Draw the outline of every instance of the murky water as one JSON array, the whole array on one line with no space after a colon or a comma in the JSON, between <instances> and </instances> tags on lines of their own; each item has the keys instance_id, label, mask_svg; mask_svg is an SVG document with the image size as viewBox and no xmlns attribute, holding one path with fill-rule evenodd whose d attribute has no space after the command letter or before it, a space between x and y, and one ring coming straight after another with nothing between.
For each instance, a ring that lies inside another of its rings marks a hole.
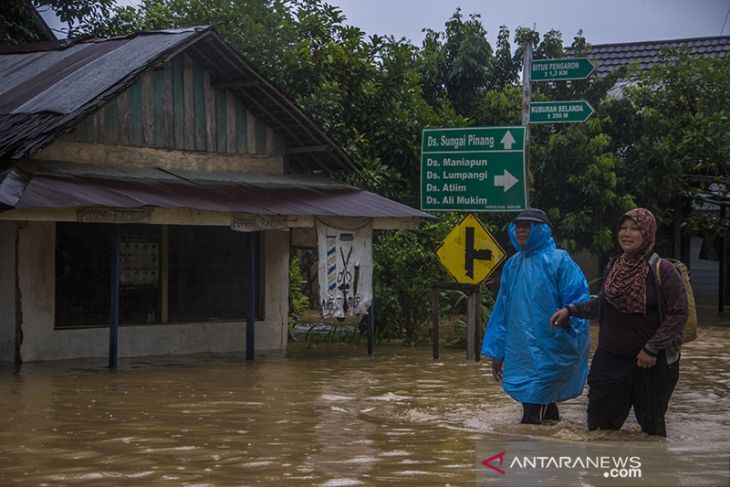
<instances>
[{"instance_id":1,"label":"murky water","mask_svg":"<svg viewBox=\"0 0 730 487\"><path fill-rule=\"evenodd\" d=\"M443 351L440 361L432 361L428 348L381 347L369 358L362 346L327 346L313 350L294 345L286 358L260 356L251 364L236 356L196 356L121 360L117 372L105 371L103 360L25 364L16 377L10 365L0 366L0 485L179 485L202 486L256 485L276 486L427 485L479 485L487 473L480 462L493 443L523 440L536 449L604 442L630 447L654 442L683 453L684 457L699 465L708 458L725 459L692 472L690 483L700 485L726 484L730 438L730 328L703 328L700 339L685 349L679 383L668 412L668 441L652 439L640 433L632 415L621 432L585 432L586 396L561 404L562 421L553 425L535 426L517 425L521 410L491 379L488 364L465 363L463 352Z\"/></svg>"}]
</instances>

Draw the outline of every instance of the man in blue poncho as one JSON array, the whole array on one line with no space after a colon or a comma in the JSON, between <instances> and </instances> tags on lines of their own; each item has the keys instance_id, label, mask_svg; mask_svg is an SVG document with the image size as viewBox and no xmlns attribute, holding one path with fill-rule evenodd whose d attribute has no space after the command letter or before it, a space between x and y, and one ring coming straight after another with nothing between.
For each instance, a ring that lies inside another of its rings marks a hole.
<instances>
[{"instance_id":1,"label":"man in blue poncho","mask_svg":"<svg viewBox=\"0 0 730 487\"><path fill-rule=\"evenodd\" d=\"M540 209L526 209L509 225L508 232L510 239L517 252L506 263L502 272L500 288L485 334L481 353L492 359L492 371L496 381L502 381L504 391L523 406L522 424L541 424L543 420L560 420L556 403L581 395L587 375L590 336L588 321L571 317L570 326L564 329L551 326L549 320L554 311L574 302L582 302L589 299L588 285L582 272L566 251L557 249L546 214Z\"/></svg>"}]
</instances>

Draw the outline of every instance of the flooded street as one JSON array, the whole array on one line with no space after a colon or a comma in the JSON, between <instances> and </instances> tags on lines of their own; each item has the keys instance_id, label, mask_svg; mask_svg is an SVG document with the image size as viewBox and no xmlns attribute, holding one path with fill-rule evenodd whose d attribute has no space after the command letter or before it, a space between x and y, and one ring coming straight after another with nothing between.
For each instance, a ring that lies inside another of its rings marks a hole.
<instances>
[{"instance_id":1,"label":"flooded street","mask_svg":"<svg viewBox=\"0 0 730 487\"><path fill-rule=\"evenodd\" d=\"M0 485L29 485L350 486L354 485L437 486L490 485L489 471L480 462L507 442L520 443L548 453L551 449L604 443L618 450L650 444L679 454L693 466L681 479L670 473L661 484L727 485L730 442L730 328L703 328L699 339L685 348L678 385L668 411L667 441L640 434L632 413L622 432L586 432L585 427L586 395L561 404L562 422L540 426L517 425L521 409L492 381L488 364L465 363L463 351L442 351L440 360L432 361L429 348L377 347L374 357L367 357L364 346L321 346L313 350L294 343L286 358L260 355L254 363L247 363L239 356L198 356L122 359L116 372L106 371L102 360L26 363L16 377L9 363L0 368ZM667 461L650 453L644 465Z\"/></svg>"}]
</instances>

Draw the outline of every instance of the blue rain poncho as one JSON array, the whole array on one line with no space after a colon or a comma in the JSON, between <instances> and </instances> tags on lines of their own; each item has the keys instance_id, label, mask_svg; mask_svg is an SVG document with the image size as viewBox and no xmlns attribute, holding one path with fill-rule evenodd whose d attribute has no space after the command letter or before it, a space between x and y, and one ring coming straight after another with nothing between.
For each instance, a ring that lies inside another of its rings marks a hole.
<instances>
[{"instance_id":1,"label":"blue rain poncho","mask_svg":"<svg viewBox=\"0 0 730 487\"><path fill-rule=\"evenodd\" d=\"M510 240L518 252L507 261L502 272L500 289L486 330L481 353L494 359L503 360L503 389L515 400L524 403L543 404L570 399L581 394L587 377L590 334L587 320L571 317L569 328L550 327L549 319L556 310L570 304L589 300L589 289L584 275L566 251L557 249L548 224L531 223L531 231L523 249L516 241L516 225L511 223L508 230Z\"/></svg>"}]
</instances>

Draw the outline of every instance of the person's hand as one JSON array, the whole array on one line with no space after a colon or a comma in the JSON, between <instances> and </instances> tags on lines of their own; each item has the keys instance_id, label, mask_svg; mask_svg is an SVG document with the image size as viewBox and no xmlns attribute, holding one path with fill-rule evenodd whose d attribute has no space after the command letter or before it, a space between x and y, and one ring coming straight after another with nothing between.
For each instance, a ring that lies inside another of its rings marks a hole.
<instances>
[{"instance_id":1,"label":"person's hand","mask_svg":"<svg viewBox=\"0 0 730 487\"><path fill-rule=\"evenodd\" d=\"M570 322L569 318L570 316L568 310L565 308L561 308L553 313L549 320L551 328L556 326L562 328L568 328Z\"/></svg>"},{"instance_id":2,"label":"person's hand","mask_svg":"<svg viewBox=\"0 0 730 487\"><path fill-rule=\"evenodd\" d=\"M641 368L649 368L653 367L656 363L656 357L651 356L642 349L637 356L637 366Z\"/></svg>"},{"instance_id":3,"label":"person's hand","mask_svg":"<svg viewBox=\"0 0 730 487\"><path fill-rule=\"evenodd\" d=\"M501 360L492 359L491 364L492 370L492 374L494 378L497 382L501 382L502 378L503 361Z\"/></svg>"}]
</instances>

